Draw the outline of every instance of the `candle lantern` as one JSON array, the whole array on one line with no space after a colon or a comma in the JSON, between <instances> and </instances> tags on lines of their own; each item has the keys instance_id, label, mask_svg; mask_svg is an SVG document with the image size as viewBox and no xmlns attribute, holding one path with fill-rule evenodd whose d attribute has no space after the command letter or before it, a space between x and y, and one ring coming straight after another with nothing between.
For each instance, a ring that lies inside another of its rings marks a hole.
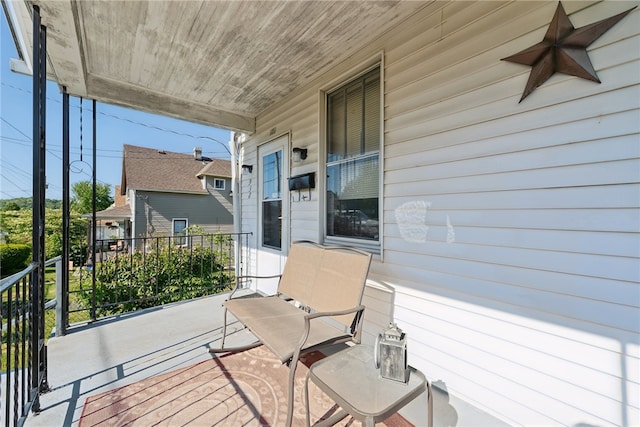
<instances>
[{"instance_id":1,"label":"candle lantern","mask_svg":"<svg viewBox=\"0 0 640 427\"><path fill-rule=\"evenodd\" d=\"M409 372L407 360L407 342L406 335L395 323L391 323L387 329L377 337L374 349L374 359L376 366L380 371L380 377L407 383L409 378Z\"/></svg>"}]
</instances>

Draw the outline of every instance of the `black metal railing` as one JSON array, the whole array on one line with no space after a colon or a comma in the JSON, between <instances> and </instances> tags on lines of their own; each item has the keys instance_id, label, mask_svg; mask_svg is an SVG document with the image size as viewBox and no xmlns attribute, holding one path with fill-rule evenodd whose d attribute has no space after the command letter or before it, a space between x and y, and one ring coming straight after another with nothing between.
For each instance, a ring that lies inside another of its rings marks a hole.
<instances>
[{"instance_id":1,"label":"black metal railing","mask_svg":"<svg viewBox=\"0 0 640 427\"><path fill-rule=\"evenodd\" d=\"M0 291L1 295L0 316L2 320L1 332L2 334L0 356L1 393L0 406L0 424L7 426L22 426L30 410L39 411L39 395L48 389L45 336L45 324L51 326L51 322L44 322L45 317L53 318L41 310L38 303L33 304L33 286L38 286L39 268L38 263L34 262L22 271L0 281ZM60 256L46 262L45 266L56 264L57 269L61 269Z\"/></svg>"},{"instance_id":2,"label":"black metal railing","mask_svg":"<svg viewBox=\"0 0 640 427\"><path fill-rule=\"evenodd\" d=\"M0 280L1 300L0 310L2 341L0 353L0 425L22 427L30 411L39 411L39 395L48 390L47 372L46 339L50 335L64 335L70 321L92 321L107 316L228 291L235 283L236 277L246 274L251 260L249 242L250 233L137 238L96 242L96 265L86 265L79 267L69 276L68 313L63 312L65 305L61 304L63 268L61 256L45 261L45 268L55 264L55 287L55 296L45 297L45 286L41 286L39 293L46 304L34 303L33 286L39 286L40 277L44 275L35 261L21 272Z\"/></svg>"},{"instance_id":3,"label":"black metal railing","mask_svg":"<svg viewBox=\"0 0 640 427\"><path fill-rule=\"evenodd\" d=\"M89 264L77 267L70 277L69 304L69 324L85 321L94 321L101 318L175 302L219 293L230 289L235 283L235 278L246 270L249 257L248 233L235 234L209 234L181 236L150 237L104 240L95 240L95 265L91 265L91 257L87 257Z\"/></svg>"}]
</instances>

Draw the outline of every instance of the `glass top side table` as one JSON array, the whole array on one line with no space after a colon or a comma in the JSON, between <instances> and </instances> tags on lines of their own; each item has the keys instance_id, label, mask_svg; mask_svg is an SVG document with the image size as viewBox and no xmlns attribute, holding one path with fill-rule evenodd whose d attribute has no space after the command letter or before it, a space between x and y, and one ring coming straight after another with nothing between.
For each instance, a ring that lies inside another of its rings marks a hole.
<instances>
[{"instance_id":1,"label":"glass top side table","mask_svg":"<svg viewBox=\"0 0 640 427\"><path fill-rule=\"evenodd\" d=\"M408 383L404 383L380 377L379 370L375 367L373 357L373 347L365 345L355 345L325 358L313 364L308 371L305 383L306 411L307 425L310 425L308 384L310 380L338 404L343 410L315 424L316 427L333 425L349 414L368 427L391 416L427 389L428 393L428 426L432 427L432 395L431 386L422 373L418 370L412 367Z\"/></svg>"}]
</instances>

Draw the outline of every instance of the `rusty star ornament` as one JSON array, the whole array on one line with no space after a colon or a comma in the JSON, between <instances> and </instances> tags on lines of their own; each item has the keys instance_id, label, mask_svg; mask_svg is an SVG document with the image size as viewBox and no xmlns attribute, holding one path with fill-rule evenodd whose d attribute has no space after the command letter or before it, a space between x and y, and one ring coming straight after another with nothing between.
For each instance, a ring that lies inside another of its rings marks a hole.
<instances>
[{"instance_id":1,"label":"rusty star ornament","mask_svg":"<svg viewBox=\"0 0 640 427\"><path fill-rule=\"evenodd\" d=\"M636 7L606 19L575 29L569 19L561 3L559 3L553 18L544 37L543 41L511 56L501 59L503 60L531 66L531 73L519 103L538 87L548 80L554 73L558 72L601 83L589 58L586 48L628 14Z\"/></svg>"}]
</instances>

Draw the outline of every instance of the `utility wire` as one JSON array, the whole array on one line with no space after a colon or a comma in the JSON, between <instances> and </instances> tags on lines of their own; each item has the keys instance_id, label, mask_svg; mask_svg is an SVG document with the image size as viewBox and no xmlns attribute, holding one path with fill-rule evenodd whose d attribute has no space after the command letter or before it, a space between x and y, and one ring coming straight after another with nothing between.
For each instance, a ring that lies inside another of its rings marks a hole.
<instances>
[{"instance_id":1,"label":"utility wire","mask_svg":"<svg viewBox=\"0 0 640 427\"><path fill-rule=\"evenodd\" d=\"M2 117L0 117L0 121L1 120L16 131L25 137L28 138L29 141L31 141L31 137L30 137L24 133L23 132L8 121Z\"/></svg>"},{"instance_id":2,"label":"utility wire","mask_svg":"<svg viewBox=\"0 0 640 427\"><path fill-rule=\"evenodd\" d=\"M96 150L98 159L122 159L122 150L98 149ZM19 145L25 147L31 147L31 141L3 136L0 136L0 140L4 140L8 143ZM62 149L60 144L51 144L47 143L47 152L59 159L61 158L55 153L61 153ZM163 160L156 157L140 156L132 156L130 155L126 158L145 159L152 159ZM79 148L74 147L70 147L70 154L80 154ZM179 154L187 156L191 154L187 152L170 152L173 154ZM113 155L103 154L98 154L102 152L113 153ZM214 153L207 151L203 151L203 154ZM174 158L168 158L165 160L177 160ZM212 159L220 159L218 158L213 157ZM226 159L221 159L219 160L228 160Z\"/></svg>"},{"instance_id":3,"label":"utility wire","mask_svg":"<svg viewBox=\"0 0 640 427\"><path fill-rule=\"evenodd\" d=\"M105 113L101 113L103 115L127 122L145 127L152 129L166 132L174 134L180 136L184 136L196 139L200 139L209 140L217 143L222 146L229 155L232 155L227 145L216 139L208 136L202 136L185 133L163 128L156 126L134 121L130 119L120 117L116 115Z\"/></svg>"},{"instance_id":4,"label":"utility wire","mask_svg":"<svg viewBox=\"0 0 640 427\"><path fill-rule=\"evenodd\" d=\"M31 141L17 138L9 137L2 135L0 135L0 139L1 139L7 142L28 147L31 146Z\"/></svg>"},{"instance_id":5,"label":"utility wire","mask_svg":"<svg viewBox=\"0 0 640 427\"><path fill-rule=\"evenodd\" d=\"M98 114L101 115L130 123L136 125L142 126L147 128L169 133L180 136L191 137L189 138L198 139L209 140L222 146L227 153L231 156L231 152L226 144L213 137L196 135L181 132L152 125L121 117L114 114L98 111ZM14 89L28 93L32 93L30 91L4 83L1 85ZM82 98L80 98L80 106L71 106L74 108L79 108L82 115ZM61 101L47 97L49 101L61 104ZM91 111L89 108L87 111Z\"/></svg>"}]
</instances>

